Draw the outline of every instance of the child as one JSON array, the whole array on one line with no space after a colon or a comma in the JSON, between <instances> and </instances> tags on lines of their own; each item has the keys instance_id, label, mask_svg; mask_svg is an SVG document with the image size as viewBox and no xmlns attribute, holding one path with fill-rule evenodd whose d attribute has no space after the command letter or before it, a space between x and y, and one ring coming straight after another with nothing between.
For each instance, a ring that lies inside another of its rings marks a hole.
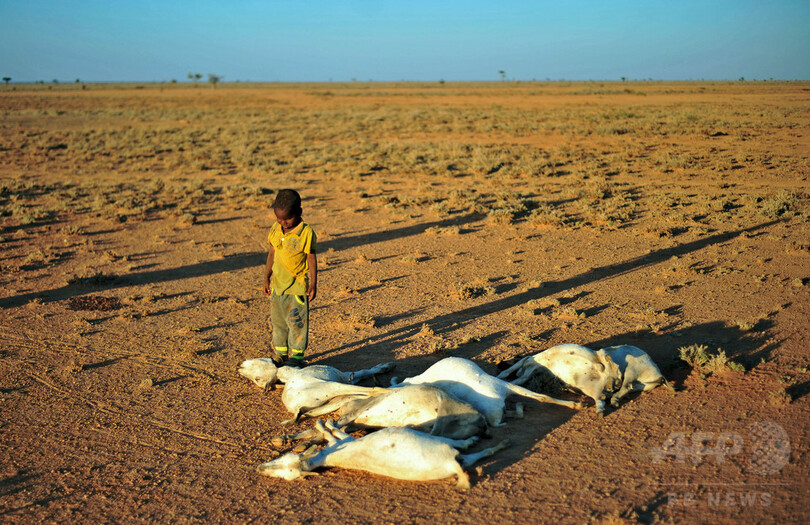
<instances>
[{"instance_id":1,"label":"child","mask_svg":"<svg viewBox=\"0 0 810 525\"><path fill-rule=\"evenodd\" d=\"M302 221L301 197L295 190L285 189L278 192L273 205L276 222L272 225L268 238L270 245L264 276L264 293L271 296L272 343L277 360L289 365L299 367L304 365L304 356L308 342L308 324L309 302L315 300L317 288L316 235L310 226Z\"/></svg>"}]
</instances>

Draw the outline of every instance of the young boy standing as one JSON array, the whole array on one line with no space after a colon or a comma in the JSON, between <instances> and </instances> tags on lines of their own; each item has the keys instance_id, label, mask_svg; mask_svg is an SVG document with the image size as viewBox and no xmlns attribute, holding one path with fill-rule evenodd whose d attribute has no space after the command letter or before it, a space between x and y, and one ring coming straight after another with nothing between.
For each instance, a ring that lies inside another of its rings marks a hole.
<instances>
[{"instance_id":1,"label":"young boy standing","mask_svg":"<svg viewBox=\"0 0 810 525\"><path fill-rule=\"evenodd\" d=\"M271 296L272 343L277 359L291 366L303 366L308 342L308 332L309 302L315 299L317 291L316 235L310 226L302 221L301 197L295 190L285 189L279 191L273 204L276 221L271 227L268 239L270 246L264 274L264 293Z\"/></svg>"}]
</instances>

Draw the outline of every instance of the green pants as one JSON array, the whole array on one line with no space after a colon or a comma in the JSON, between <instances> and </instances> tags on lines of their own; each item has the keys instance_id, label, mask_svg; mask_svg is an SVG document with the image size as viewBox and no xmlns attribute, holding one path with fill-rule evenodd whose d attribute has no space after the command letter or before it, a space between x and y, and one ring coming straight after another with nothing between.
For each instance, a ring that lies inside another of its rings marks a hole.
<instances>
[{"instance_id":1,"label":"green pants","mask_svg":"<svg viewBox=\"0 0 810 525\"><path fill-rule=\"evenodd\" d=\"M278 295L274 291L271 296L271 308L272 342L276 352L283 357L289 356L295 359L303 359L308 343L308 297L304 295L290 295L286 294Z\"/></svg>"}]
</instances>

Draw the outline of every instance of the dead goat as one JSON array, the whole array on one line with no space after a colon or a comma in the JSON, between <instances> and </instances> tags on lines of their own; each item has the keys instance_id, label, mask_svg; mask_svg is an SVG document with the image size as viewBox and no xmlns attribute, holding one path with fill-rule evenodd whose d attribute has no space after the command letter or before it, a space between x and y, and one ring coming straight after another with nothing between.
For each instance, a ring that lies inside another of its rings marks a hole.
<instances>
[{"instance_id":1,"label":"dead goat","mask_svg":"<svg viewBox=\"0 0 810 525\"><path fill-rule=\"evenodd\" d=\"M424 481L444 479L456 475L458 489L470 488L469 476L465 470L481 459L490 456L509 445L505 441L474 454L460 454L459 450L467 448L476 442L477 438L457 440L431 435L404 427L392 427L373 432L360 438L354 438L329 422L325 425L319 420L316 427L330 444L317 452L306 452L302 454L288 453L272 461L261 464L257 467L258 472L264 475L291 480L304 476L321 467L339 467L360 470L397 479L416 481Z\"/></svg>"},{"instance_id":2,"label":"dead goat","mask_svg":"<svg viewBox=\"0 0 810 525\"><path fill-rule=\"evenodd\" d=\"M387 389L379 387L363 387L355 384L363 379L390 371L394 368L394 363L383 363L370 369L347 373L326 365L312 365L302 368L285 366L277 367L271 359L259 358L242 362L239 369L240 374L266 390L278 381L285 385L281 399L286 408L295 415L294 419L283 422L283 424L299 420L302 416L313 417L331 412L355 396L365 397L370 395L384 393Z\"/></svg>"},{"instance_id":3,"label":"dead goat","mask_svg":"<svg viewBox=\"0 0 810 525\"><path fill-rule=\"evenodd\" d=\"M399 385L429 384L445 391L461 400L469 403L485 416L488 424L493 427L506 425L502 421L505 414L505 401L508 396L516 395L544 402L557 404L571 408L578 409L582 407L581 403L557 399L546 395L536 393L488 374L471 360L455 357L448 357L437 362L420 375L403 380ZM391 383L397 386L394 379Z\"/></svg>"},{"instance_id":4,"label":"dead goat","mask_svg":"<svg viewBox=\"0 0 810 525\"><path fill-rule=\"evenodd\" d=\"M407 427L430 434L455 439L464 439L484 433L487 428L486 418L471 405L436 387L429 385L407 385L388 389L385 393L370 397L351 399L338 408L337 412L340 416L336 424L342 428L350 427L366 429L376 429L388 427ZM313 429L294 434L287 434L274 437L271 443L279 449L298 440L313 440L320 436L319 432Z\"/></svg>"},{"instance_id":5,"label":"dead goat","mask_svg":"<svg viewBox=\"0 0 810 525\"><path fill-rule=\"evenodd\" d=\"M604 348L603 351L614 361L621 371L622 377L621 388L611 396L610 402L613 407L617 407L621 398L633 391L647 391L661 385L665 386L674 393L674 388L664 377L657 366L646 352L639 348L631 345L619 345Z\"/></svg>"},{"instance_id":6,"label":"dead goat","mask_svg":"<svg viewBox=\"0 0 810 525\"><path fill-rule=\"evenodd\" d=\"M620 369L607 353L601 350L596 352L579 344L564 344L552 347L534 355L526 356L497 376L503 380L514 374L518 376L511 384L519 385L527 382L532 375L540 371L546 370L559 379L569 387L579 391L595 400L596 413L603 416L607 394L620 388L622 379Z\"/></svg>"}]
</instances>

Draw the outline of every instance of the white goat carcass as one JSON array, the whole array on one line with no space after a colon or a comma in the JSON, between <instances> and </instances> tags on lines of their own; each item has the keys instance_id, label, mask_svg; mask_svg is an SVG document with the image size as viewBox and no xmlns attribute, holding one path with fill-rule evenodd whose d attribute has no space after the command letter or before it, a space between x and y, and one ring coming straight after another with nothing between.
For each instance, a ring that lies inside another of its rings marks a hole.
<instances>
[{"instance_id":1,"label":"white goat carcass","mask_svg":"<svg viewBox=\"0 0 810 525\"><path fill-rule=\"evenodd\" d=\"M378 428L400 426L412 428L429 434L456 439L465 439L481 433L487 428L486 418L469 403L459 399L450 393L431 385L420 384L418 385L407 385L389 389L386 393L372 397L351 400L340 408L341 416L337 422L338 426L343 427L349 424L362 428Z\"/></svg>"},{"instance_id":2,"label":"white goat carcass","mask_svg":"<svg viewBox=\"0 0 810 525\"><path fill-rule=\"evenodd\" d=\"M335 411L340 415L337 424L340 428L355 427L365 429L376 429L388 427L408 427L428 434L455 439L466 439L483 433L487 428L487 422L483 415L471 405L432 385L420 384L402 386L389 389L384 393L370 397L350 399ZM322 438L321 432L316 429L310 429L299 433L279 435L272 438L272 445L279 448L289 445L301 440L307 440L306 445L319 442ZM305 443L296 445L295 450L300 450Z\"/></svg>"},{"instance_id":3,"label":"white goat carcass","mask_svg":"<svg viewBox=\"0 0 810 525\"><path fill-rule=\"evenodd\" d=\"M595 402L597 414L603 415L607 393L619 389L621 382L621 370L603 350L595 352L586 347L575 344L564 344L549 348L537 354L524 357L509 368L501 372L497 377L504 379L514 374L518 376L512 384L523 384L536 372L545 369L568 386L577 390L592 398Z\"/></svg>"},{"instance_id":4,"label":"white goat carcass","mask_svg":"<svg viewBox=\"0 0 810 525\"><path fill-rule=\"evenodd\" d=\"M404 380L396 386L403 385L428 384L437 387L470 404L483 414L489 425L494 427L506 425L502 421L504 415L506 398L510 395L516 395L540 401L562 405L571 408L579 409L583 406L578 402L556 399L546 395L536 393L488 374L472 361L456 357L448 357L437 362L421 374Z\"/></svg>"},{"instance_id":5,"label":"white goat carcass","mask_svg":"<svg viewBox=\"0 0 810 525\"><path fill-rule=\"evenodd\" d=\"M671 384L665 379L660 370L647 353L637 347L629 345L618 345L602 349L616 364L619 368L623 377L621 388L613 394L610 401L612 406L617 407L620 399L628 393L634 391L647 391L661 385L665 386L671 391L675 391Z\"/></svg>"},{"instance_id":6,"label":"white goat carcass","mask_svg":"<svg viewBox=\"0 0 810 525\"><path fill-rule=\"evenodd\" d=\"M361 379L390 371L394 368L394 363L384 363L367 370L345 373L333 367L322 365L313 365L302 368L285 366L277 367L271 359L259 358L241 362L239 373L261 387L267 389L279 380L285 385L281 398L284 405L295 417L295 421L304 416L312 417L322 415L333 411L354 396L366 396L384 393L388 389L377 387L365 387L356 385Z\"/></svg>"},{"instance_id":7,"label":"white goat carcass","mask_svg":"<svg viewBox=\"0 0 810 525\"><path fill-rule=\"evenodd\" d=\"M454 475L458 476L457 488L466 489L470 486L469 477L465 470L481 459L490 456L508 445L504 442L474 454L460 454L459 450L471 446L477 439L457 440L429 435L412 429L401 427L386 428L357 439L347 434L329 422L326 429L322 422L317 421L318 428L329 442L328 446L317 452L300 454L288 453L275 460L261 464L257 469L260 474L294 480L320 467L339 467L360 470L402 480L423 481L444 479Z\"/></svg>"}]
</instances>

